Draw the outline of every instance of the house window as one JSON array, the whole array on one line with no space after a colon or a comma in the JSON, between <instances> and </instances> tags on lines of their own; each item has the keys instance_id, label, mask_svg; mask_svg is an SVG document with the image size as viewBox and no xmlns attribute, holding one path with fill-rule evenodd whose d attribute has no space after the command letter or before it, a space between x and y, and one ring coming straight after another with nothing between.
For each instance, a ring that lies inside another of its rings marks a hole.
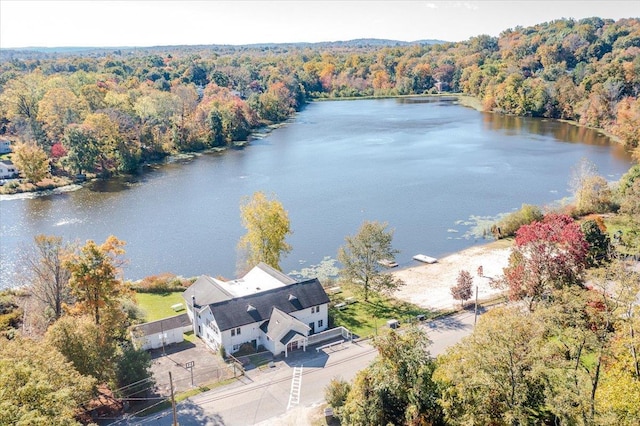
<instances>
[{"instance_id":1,"label":"house window","mask_svg":"<svg viewBox=\"0 0 640 426\"><path fill-rule=\"evenodd\" d=\"M240 344L236 344L234 345L233 346L233 352L237 352L240 348L241 345Z\"/></svg>"},{"instance_id":2,"label":"house window","mask_svg":"<svg viewBox=\"0 0 640 426\"><path fill-rule=\"evenodd\" d=\"M236 330L236 334L239 335L241 334L241 328L238 327Z\"/></svg>"},{"instance_id":3,"label":"house window","mask_svg":"<svg viewBox=\"0 0 640 426\"><path fill-rule=\"evenodd\" d=\"M318 320L318 325L319 329L321 327L323 327L323 320L321 319L322 320Z\"/></svg>"},{"instance_id":4,"label":"house window","mask_svg":"<svg viewBox=\"0 0 640 426\"><path fill-rule=\"evenodd\" d=\"M311 310L312 315L314 313L320 312L319 311L319 307L312 307Z\"/></svg>"},{"instance_id":5,"label":"house window","mask_svg":"<svg viewBox=\"0 0 640 426\"><path fill-rule=\"evenodd\" d=\"M231 336L240 335L241 333L241 328L239 327L235 329L231 329Z\"/></svg>"}]
</instances>

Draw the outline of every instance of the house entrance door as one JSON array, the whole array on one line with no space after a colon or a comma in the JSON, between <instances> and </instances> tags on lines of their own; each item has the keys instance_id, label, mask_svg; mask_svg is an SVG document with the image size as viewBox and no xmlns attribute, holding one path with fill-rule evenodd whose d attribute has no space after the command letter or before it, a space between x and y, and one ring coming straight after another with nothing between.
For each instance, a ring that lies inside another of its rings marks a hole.
<instances>
[{"instance_id":1,"label":"house entrance door","mask_svg":"<svg viewBox=\"0 0 640 426\"><path fill-rule=\"evenodd\" d=\"M298 349L299 348L298 343L298 341L292 341L294 342L290 342L287 346L287 351L290 352Z\"/></svg>"}]
</instances>

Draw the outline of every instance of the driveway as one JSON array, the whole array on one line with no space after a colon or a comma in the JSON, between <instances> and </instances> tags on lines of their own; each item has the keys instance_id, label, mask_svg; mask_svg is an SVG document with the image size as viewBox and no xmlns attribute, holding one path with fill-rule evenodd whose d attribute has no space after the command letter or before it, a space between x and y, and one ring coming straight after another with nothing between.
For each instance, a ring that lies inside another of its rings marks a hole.
<instances>
[{"instance_id":1,"label":"driveway","mask_svg":"<svg viewBox=\"0 0 640 426\"><path fill-rule=\"evenodd\" d=\"M195 339L195 343L184 341L178 344L168 346L163 349L156 349L151 351L152 361L152 371L158 393L164 396L170 395L169 372L171 372L175 391L180 392L192 389L192 378L191 369L193 373L193 386L205 386L226 379L234 377L234 366L224 362L218 354L213 352L199 339ZM187 368L192 362L193 368Z\"/></svg>"}]
</instances>

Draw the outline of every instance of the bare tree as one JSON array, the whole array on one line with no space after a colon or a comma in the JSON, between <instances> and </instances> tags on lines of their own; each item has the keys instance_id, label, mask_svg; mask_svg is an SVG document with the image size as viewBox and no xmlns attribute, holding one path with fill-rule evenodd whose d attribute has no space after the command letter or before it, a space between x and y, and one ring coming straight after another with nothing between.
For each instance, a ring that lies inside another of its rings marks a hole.
<instances>
[{"instance_id":1,"label":"bare tree","mask_svg":"<svg viewBox=\"0 0 640 426\"><path fill-rule=\"evenodd\" d=\"M62 315L63 304L71 300L69 284L70 272L63 264L65 256L69 253L69 246L63 242L62 237L41 235L34 237L34 247L24 255L23 259L25 271L25 282L31 290L34 297L48 308L56 320Z\"/></svg>"}]
</instances>

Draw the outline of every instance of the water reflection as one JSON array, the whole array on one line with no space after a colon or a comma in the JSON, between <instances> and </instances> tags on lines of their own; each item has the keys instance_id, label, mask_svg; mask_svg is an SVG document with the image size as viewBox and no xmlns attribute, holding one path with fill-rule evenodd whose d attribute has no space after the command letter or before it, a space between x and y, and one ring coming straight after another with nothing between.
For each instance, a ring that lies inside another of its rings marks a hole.
<instances>
[{"instance_id":1,"label":"water reflection","mask_svg":"<svg viewBox=\"0 0 640 426\"><path fill-rule=\"evenodd\" d=\"M190 276L204 273L234 277L237 243L243 233L238 209L242 198L258 191L275 194L289 212L294 233L289 242L294 249L281 265L286 271L317 263L327 256L334 257L345 236L353 234L365 219L386 222L395 229L394 246L401 251L398 262L411 262L411 256L420 252L436 257L474 245L478 240L467 236L477 219L512 211L524 203L544 205L565 197L571 169L583 156L591 159L608 179L617 179L630 167L630 157L618 146L608 147L606 138L591 130L552 121L484 114L458 105L454 98L426 97L416 98L313 103L291 122L241 149L174 159L172 163L150 166L137 176L90 183L79 191L37 198L0 201L0 288L10 282L17 247L32 243L35 234L61 235L66 241L103 241L110 233L127 242L127 278L135 279L165 271Z\"/></svg>"}]
</instances>

